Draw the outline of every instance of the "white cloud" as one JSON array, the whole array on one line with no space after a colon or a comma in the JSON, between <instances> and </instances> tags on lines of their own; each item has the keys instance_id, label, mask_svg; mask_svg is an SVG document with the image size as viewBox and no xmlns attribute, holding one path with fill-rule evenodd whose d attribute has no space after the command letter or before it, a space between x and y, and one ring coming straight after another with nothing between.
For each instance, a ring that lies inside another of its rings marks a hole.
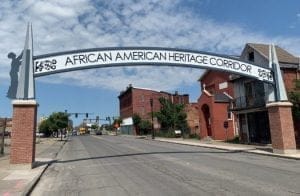
<instances>
[{"instance_id":1,"label":"white cloud","mask_svg":"<svg viewBox=\"0 0 300 196\"><path fill-rule=\"evenodd\" d=\"M299 46L300 39L280 37L270 38L260 33L250 32L234 24L219 24L201 16L196 17L188 10L178 9L180 1L167 0L163 1L156 0L148 1L118 0L96 1L74 0L37 1L33 0L17 1L3 0L0 5L0 35L1 39L0 50L0 82L9 79L10 63L6 56L11 51L19 53L23 47L26 25L29 20L33 23L35 55L68 50L98 47L131 46L152 46L184 48L229 54L239 54L245 43L254 42L277 43L292 52L300 54ZM80 71L56 75L39 79L46 82L53 82L53 77L56 83L63 83L70 82L75 85L113 89L117 91L121 90L130 83L137 86L164 90L172 90L183 84L191 84L196 83L201 71L195 69L169 68L131 67L129 68L106 68Z\"/></svg>"},{"instance_id":2,"label":"white cloud","mask_svg":"<svg viewBox=\"0 0 300 196\"><path fill-rule=\"evenodd\" d=\"M166 67L143 67L112 68L105 68L89 70L77 71L69 73L62 74L58 74L50 76L43 78L38 78L38 82L39 81L50 83L63 83L72 85L76 85L95 88L99 88L108 89L116 91L120 91L124 89L128 84L132 84L134 86L151 88L151 89L172 91L182 84L189 85L196 83L198 79L202 72L202 70L196 70L189 68L184 68L172 67L174 68Z\"/></svg>"},{"instance_id":3,"label":"white cloud","mask_svg":"<svg viewBox=\"0 0 300 196\"><path fill-rule=\"evenodd\" d=\"M72 8L64 7L58 4L55 4L57 5L47 2L38 2L32 6L32 11L34 14L41 15L49 15L63 19L63 18L76 17L76 13Z\"/></svg>"}]
</instances>

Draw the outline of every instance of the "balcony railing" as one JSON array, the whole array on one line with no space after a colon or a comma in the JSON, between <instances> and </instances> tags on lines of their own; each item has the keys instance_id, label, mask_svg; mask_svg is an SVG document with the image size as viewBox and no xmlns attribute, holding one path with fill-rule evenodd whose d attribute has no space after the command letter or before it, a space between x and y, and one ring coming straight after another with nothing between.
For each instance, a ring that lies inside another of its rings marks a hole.
<instances>
[{"instance_id":1,"label":"balcony railing","mask_svg":"<svg viewBox=\"0 0 300 196\"><path fill-rule=\"evenodd\" d=\"M249 97L243 96L241 97L235 98L233 101L233 106L232 110L248 109L253 108L264 107L266 103L265 98L264 96Z\"/></svg>"}]
</instances>

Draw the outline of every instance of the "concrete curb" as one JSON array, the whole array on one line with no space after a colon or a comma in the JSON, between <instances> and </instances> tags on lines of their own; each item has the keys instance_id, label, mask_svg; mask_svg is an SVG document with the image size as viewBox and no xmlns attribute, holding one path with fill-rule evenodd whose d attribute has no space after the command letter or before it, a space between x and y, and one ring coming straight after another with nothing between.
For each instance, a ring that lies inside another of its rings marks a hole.
<instances>
[{"instance_id":1,"label":"concrete curb","mask_svg":"<svg viewBox=\"0 0 300 196\"><path fill-rule=\"evenodd\" d=\"M23 196L27 196L30 195L30 194L36 185L39 181L42 176L51 163L51 162L49 163L45 166L44 167L41 173L32 180L25 188L21 195Z\"/></svg>"},{"instance_id":2,"label":"concrete curb","mask_svg":"<svg viewBox=\"0 0 300 196\"><path fill-rule=\"evenodd\" d=\"M214 146L208 146L199 144L195 144L189 143L191 144L178 142L174 141L171 141L155 139L155 141L164 142L183 145L193 146L207 148L213 149L224 150L230 152L241 152L245 153L254 154L265 156L269 156L273 157L289 159L296 160L300 160L300 157L294 157L283 155L271 153L258 152L252 151L250 150L256 150L254 149L235 149L237 150L231 149L233 150L220 147Z\"/></svg>"},{"instance_id":3,"label":"concrete curb","mask_svg":"<svg viewBox=\"0 0 300 196\"><path fill-rule=\"evenodd\" d=\"M25 188L21 195L24 196L29 196L30 194L38 183L40 179L49 166L50 166L58 155L58 154L62 149L68 140L69 139L65 140L59 149L56 153L55 156L53 160L48 162L44 167L40 174L35 177Z\"/></svg>"}]
</instances>

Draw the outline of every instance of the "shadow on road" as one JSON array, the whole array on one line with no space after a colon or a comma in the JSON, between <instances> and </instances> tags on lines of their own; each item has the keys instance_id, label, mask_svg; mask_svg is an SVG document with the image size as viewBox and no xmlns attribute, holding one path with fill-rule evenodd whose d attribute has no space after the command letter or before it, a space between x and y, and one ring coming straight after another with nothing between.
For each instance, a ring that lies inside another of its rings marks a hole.
<instances>
[{"instance_id":1,"label":"shadow on road","mask_svg":"<svg viewBox=\"0 0 300 196\"><path fill-rule=\"evenodd\" d=\"M87 160L104 159L110 158L127 157L134 156L147 155L166 154L230 154L235 153L246 152L243 150L234 150L230 151L179 151L153 152L135 153L126 154L114 155L105 156L91 157L83 158L68 160L57 160L52 162L59 163L67 163L81 161Z\"/></svg>"}]
</instances>

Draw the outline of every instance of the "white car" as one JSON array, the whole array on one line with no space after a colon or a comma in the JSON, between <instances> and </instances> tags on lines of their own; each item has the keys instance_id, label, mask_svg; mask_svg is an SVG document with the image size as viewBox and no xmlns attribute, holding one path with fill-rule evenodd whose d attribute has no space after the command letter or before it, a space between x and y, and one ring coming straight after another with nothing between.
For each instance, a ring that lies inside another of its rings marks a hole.
<instances>
[{"instance_id":1,"label":"white car","mask_svg":"<svg viewBox=\"0 0 300 196\"><path fill-rule=\"evenodd\" d=\"M39 137L44 137L46 135L44 133L36 132L36 136Z\"/></svg>"}]
</instances>

